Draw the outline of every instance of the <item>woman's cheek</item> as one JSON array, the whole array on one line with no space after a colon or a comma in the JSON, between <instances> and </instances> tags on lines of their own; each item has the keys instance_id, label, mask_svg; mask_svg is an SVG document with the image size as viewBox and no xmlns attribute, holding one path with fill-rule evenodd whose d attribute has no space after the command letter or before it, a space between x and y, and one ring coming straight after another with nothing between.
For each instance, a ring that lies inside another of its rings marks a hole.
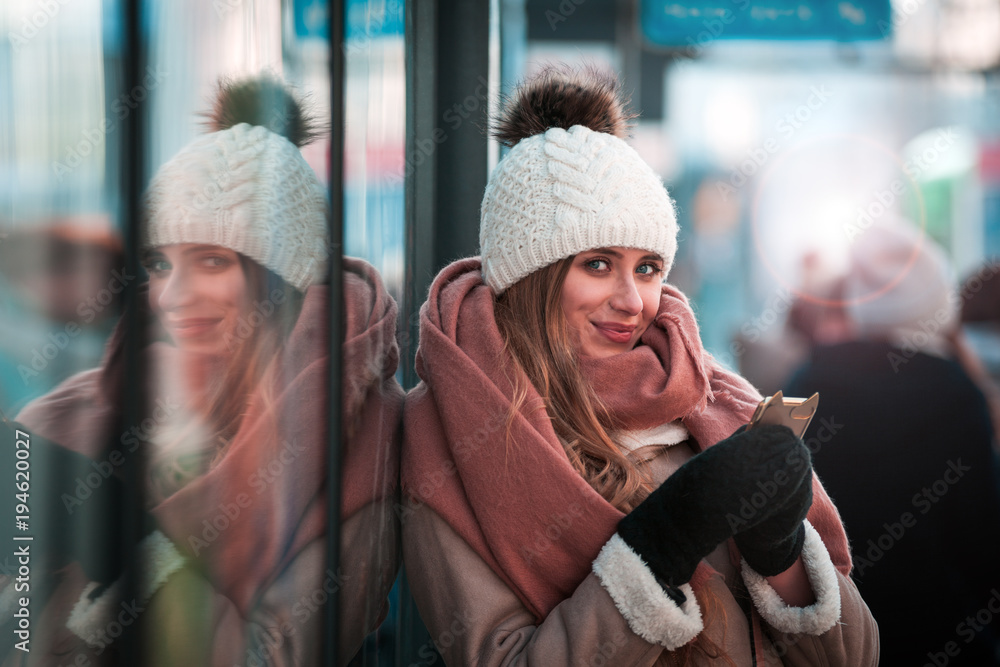
<instances>
[{"instance_id":1,"label":"woman's cheek","mask_svg":"<svg viewBox=\"0 0 1000 667\"><path fill-rule=\"evenodd\" d=\"M159 302L162 289L158 282L150 278L148 296L148 303L151 310L157 317L161 317L161 310L159 307Z\"/></svg>"}]
</instances>

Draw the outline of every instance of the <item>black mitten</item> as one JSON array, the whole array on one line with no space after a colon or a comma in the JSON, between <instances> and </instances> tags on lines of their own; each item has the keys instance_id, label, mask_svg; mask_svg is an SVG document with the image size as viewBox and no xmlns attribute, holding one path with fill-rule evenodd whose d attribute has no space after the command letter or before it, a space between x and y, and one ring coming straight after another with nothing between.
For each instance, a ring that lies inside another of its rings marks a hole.
<instances>
[{"instance_id":1,"label":"black mitten","mask_svg":"<svg viewBox=\"0 0 1000 667\"><path fill-rule=\"evenodd\" d=\"M802 463L804 444L787 427L767 425L736 434L698 454L684 464L619 523L618 534L647 564L667 592L675 599L684 597L673 588L689 581L700 561L738 529L747 530L769 519L780 508L776 502L763 503L759 509L754 506L755 494L760 494L777 480L786 479L789 491L798 487L811 470ZM749 518L741 519L741 507ZM746 506L753 508L753 512L745 511Z\"/></svg>"},{"instance_id":2,"label":"black mitten","mask_svg":"<svg viewBox=\"0 0 1000 667\"><path fill-rule=\"evenodd\" d=\"M16 542L31 545L32 561L57 568L74 561L78 562L90 580L103 584L111 584L121 573L124 565L120 550L121 532L117 514L125 498L123 483L114 475L112 463L95 461L38 435L17 422L0 420L0 536L10 545L14 536L33 536L33 540Z\"/></svg>"},{"instance_id":3,"label":"black mitten","mask_svg":"<svg viewBox=\"0 0 1000 667\"><path fill-rule=\"evenodd\" d=\"M809 464L808 473L784 502L770 517L756 525L742 530L738 527L734 540L743 557L754 570L764 576L772 576L785 571L795 562L801 552L805 536L805 528L803 522L811 506L812 500L812 468Z\"/></svg>"}]
</instances>

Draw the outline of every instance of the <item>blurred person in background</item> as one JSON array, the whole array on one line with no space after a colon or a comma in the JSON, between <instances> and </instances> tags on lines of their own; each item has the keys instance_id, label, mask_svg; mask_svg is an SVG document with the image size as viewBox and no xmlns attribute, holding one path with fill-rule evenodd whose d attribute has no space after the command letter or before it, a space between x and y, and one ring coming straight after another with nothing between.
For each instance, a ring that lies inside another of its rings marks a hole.
<instances>
[{"instance_id":1,"label":"blurred person in background","mask_svg":"<svg viewBox=\"0 0 1000 667\"><path fill-rule=\"evenodd\" d=\"M972 354L965 355L970 374L980 387L989 402L994 428L994 442L1000 455L1000 262L992 261L983 264L963 281L961 292L962 298L961 318L963 338Z\"/></svg>"},{"instance_id":2,"label":"blurred person in background","mask_svg":"<svg viewBox=\"0 0 1000 667\"><path fill-rule=\"evenodd\" d=\"M263 77L221 85L208 132L166 163L152 179L145 200L143 263L149 276L140 305L155 340L147 349L149 419L120 433L125 331L120 323L107 346L102 366L70 378L53 392L29 404L6 429L22 429L37 438L42 451L32 464L75 469L82 454L100 475L56 476L44 487L45 497L63 505L37 543L54 542L57 532L76 535L47 564L56 566L52 595L36 618L31 664L105 664L116 648L115 638L140 622L150 633L145 665L313 665L318 661L324 605L338 589L343 606L339 664L345 664L387 612L386 599L399 565L398 522L393 511L398 473L398 425L403 395L397 382L396 306L373 267L359 260L344 258L345 326L343 404L342 570L326 571L327 507L328 252L326 192L298 149L314 135L313 125L286 87ZM118 478L122 460L143 446L147 534L138 546L141 598L129 608L139 610L121 622L122 571L105 556L117 548L89 530L109 521L122 494ZM15 605L10 578L0 577L2 611ZM23 664L28 655L12 649L3 665ZM81 533L79 520L91 522Z\"/></svg>"},{"instance_id":3,"label":"blurred person in background","mask_svg":"<svg viewBox=\"0 0 1000 667\"><path fill-rule=\"evenodd\" d=\"M848 340L814 347L808 362L792 377L784 393L795 396L821 395L813 424L812 450L815 468L840 511L851 542L857 584L880 626L883 665L998 665L997 642L1000 614L981 612L1000 606L1000 508L990 418L985 398L960 361L963 355L958 334L960 296L944 251L911 224L899 220L876 224L851 242L849 271L843 281L844 312L849 324Z\"/></svg>"}]
</instances>

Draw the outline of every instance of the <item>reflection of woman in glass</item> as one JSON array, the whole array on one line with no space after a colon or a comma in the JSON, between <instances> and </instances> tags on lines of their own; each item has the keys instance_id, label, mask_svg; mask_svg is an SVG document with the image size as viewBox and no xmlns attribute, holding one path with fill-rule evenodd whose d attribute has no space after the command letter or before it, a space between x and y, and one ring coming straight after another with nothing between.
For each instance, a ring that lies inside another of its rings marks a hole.
<instances>
[{"instance_id":1,"label":"reflection of woman in glass","mask_svg":"<svg viewBox=\"0 0 1000 667\"><path fill-rule=\"evenodd\" d=\"M621 138L626 120L612 79L550 70L518 90L500 121L496 136L512 147L490 177L481 210L481 257L454 262L437 276L422 314L418 371L424 380L407 399L403 469L404 555L415 599L437 647L449 664L639 665L695 663L872 665L878 661L877 626L848 576L851 565L844 529L825 491L811 472L809 449L784 426L742 431L760 397L746 381L722 368L702 348L695 319L684 295L664 282L676 249L676 213L661 181Z\"/></svg>"},{"instance_id":2,"label":"reflection of woman in glass","mask_svg":"<svg viewBox=\"0 0 1000 667\"><path fill-rule=\"evenodd\" d=\"M329 371L326 274L328 207L325 190L297 148L313 134L296 101L276 82L262 78L222 87L209 133L191 143L157 172L147 192L143 263L148 272L148 320L158 326L158 340L148 348L148 365L156 382L149 388L150 420L114 435L122 376L122 329L111 338L103 367L78 375L25 409L17 420L33 431L111 466L143 445L148 452L146 499L155 528L139 547L147 571L140 603L153 645L148 664L311 665L317 661L324 605L335 588L351 613L343 616L341 660L346 661L385 613L385 597L398 565L397 531L392 508L396 474L393 443L403 395L393 377L398 357L395 336L396 307L372 266L345 258L344 450L343 547L341 572L326 572L326 385ZM106 631L119 609L114 577L95 578L86 553L73 554L40 627L52 628L52 654L105 654L115 638ZM68 512L89 502L70 491Z\"/></svg>"}]
</instances>

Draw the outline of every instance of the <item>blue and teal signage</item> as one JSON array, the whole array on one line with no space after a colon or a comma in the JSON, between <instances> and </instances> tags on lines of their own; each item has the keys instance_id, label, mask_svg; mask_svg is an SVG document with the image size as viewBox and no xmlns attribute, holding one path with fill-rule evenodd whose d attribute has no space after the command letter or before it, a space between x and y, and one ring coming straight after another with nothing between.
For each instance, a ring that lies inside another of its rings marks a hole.
<instances>
[{"instance_id":1,"label":"blue and teal signage","mask_svg":"<svg viewBox=\"0 0 1000 667\"><path fill-rule=\"evenodd\" d=\"M889 33L892 19L890 0L773 0L766 2L752 2L748 0L640 0L640 18L643 35L649 43L667 47L689 48L703 45L714 40L821 40L852 41L885 39Z\"/></svg>"}]
</instances>

